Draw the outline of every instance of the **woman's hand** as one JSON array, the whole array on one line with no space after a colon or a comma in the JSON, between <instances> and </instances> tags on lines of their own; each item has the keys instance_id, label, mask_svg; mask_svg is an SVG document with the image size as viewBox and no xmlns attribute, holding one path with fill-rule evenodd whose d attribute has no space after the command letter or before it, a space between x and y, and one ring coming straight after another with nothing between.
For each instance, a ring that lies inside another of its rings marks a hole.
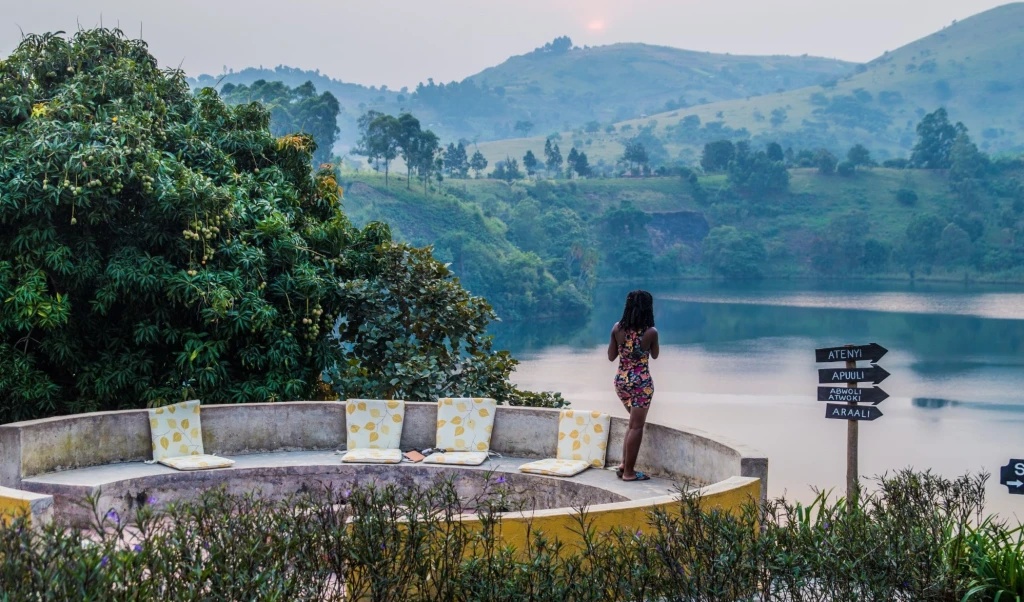
<instances>
[{"instance_id":1,"label":"woman's hand","mask_svg":"<svg viewBox=\"0 0 1024 602\"><path fill-rule=\"evenodd\" d=\"M609 345L607 352L608 357L609 361L614 361L618 356L618 343L616 337L616 333L619 328L618 321L613 327L611 333Z\"/></svg>"}]
</instances>

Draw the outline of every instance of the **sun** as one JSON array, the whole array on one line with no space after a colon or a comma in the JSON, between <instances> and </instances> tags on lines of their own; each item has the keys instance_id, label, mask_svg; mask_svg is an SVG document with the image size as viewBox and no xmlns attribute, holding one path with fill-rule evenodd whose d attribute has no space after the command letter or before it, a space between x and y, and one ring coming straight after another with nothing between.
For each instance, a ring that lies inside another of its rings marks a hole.
<instances>
[{"instance_id":1,"label":"sun","mask_svg":"<svg viewBox=\"0 0 1024 602\"><path fill-rule=\"evenodd\" d=\"M606 24L604 20L600 19L595 19L590 21L587 25L587 29L592 32L598 33L603 32L606 28Z\"/></svg>"}]
</instances>

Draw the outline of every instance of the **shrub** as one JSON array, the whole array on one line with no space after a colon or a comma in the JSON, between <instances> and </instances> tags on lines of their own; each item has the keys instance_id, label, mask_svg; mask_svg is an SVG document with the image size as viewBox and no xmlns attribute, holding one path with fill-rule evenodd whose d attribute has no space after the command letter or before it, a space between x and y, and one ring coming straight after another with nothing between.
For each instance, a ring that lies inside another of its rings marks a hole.
<instances>
[{"instance_id":1,"label":"shrub","mask_svg":"<svg viewBox=\"0 0 1024 602\"><path fill-rule=\"evenodd\" d=\"M836 170L839 175L845 177L853 177L856 173L856 164L850 161L843 161L838 164Z\"/></svg>"},{"instance_id":2,"label":"shrub","mask_svg":"<svg viewBox=\"0 0 1024 602\"><path fill-rule=\"evenodd\" d=\"M537 531L518 549L507 548L500 539L502 512L530 509L531 495L483 474L475 495L463 497L453 481L439 481L428 487L366 486L346 491L316 490L277 503L254 495L232 496L216 490L158 510L146 504L129 517L97 511L94 527L85 533L51 526L36 533L20 519L0 528L0 583L8 600L334 600L495 601L759 600L763 602L802 600L933 602L1008 599L1023 595L1024 538L1020 529L983 517L985 475L948 480L931 474L906 471L878 479L873 492L861 492L858 504L820 494L810 505L772 499L762 507L753 500L734 513L706 507L695 493L682 493L676 506L652 510L645 529L597 531L585 510L575 516L573 541L559 541ZM475 526L458 520L462 512L473 512L481 519Z\"/></svg>"},{"instance_id":3,"label":"shrub","mask_svg":"<svg viewBox=\"0 0 1024 602\"><path fill-rule=\"evenodd\" d=\"M917 202L918 196L916 192L911 189L902 188L895 191L895 199L901 204L907 206L912 206Z\"/></svg>"}]
</instances>

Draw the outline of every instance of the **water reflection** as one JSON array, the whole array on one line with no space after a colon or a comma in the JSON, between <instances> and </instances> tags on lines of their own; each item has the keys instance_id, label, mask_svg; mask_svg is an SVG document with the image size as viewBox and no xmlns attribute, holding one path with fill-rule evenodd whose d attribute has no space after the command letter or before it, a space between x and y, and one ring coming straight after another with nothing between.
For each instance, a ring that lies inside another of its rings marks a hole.
<instances>
[{"instance_id":1,"label":"water reflection","mask_svg":"<svg viewBox=\"0 0 1024 602\"><path fill-rule=\"evenodd\" d=\"M815 399L816 380L813 348L874 341L891 350L880 363L893 375L880 386L892 396L880 405L884 417L861 428L862 472L867 476L910 466L932 469L949 476L986 468L991 471L1024 453L1024 289L951 285L893 285L885 283L693 283L647 285L655 297L657 324L662 340L662 357L652 365L656 391L650 419L664 424L699 428L743 441L767 453L771 461L771 494L809 492L809 486L842 487L846 426L823 418L824 408ZM611 386L615 366L603 357L611 326L620 316L626 293L637 285L604 285L589 319L575 322L558 321L499 325L495 330L497 345L511 349L523 362L514 377L518 384L534 390L559 390L577 407L622 413ZM1020 511L997 485L990 487L991 509L1008 515Z\"/></svg>"}]
</instances>

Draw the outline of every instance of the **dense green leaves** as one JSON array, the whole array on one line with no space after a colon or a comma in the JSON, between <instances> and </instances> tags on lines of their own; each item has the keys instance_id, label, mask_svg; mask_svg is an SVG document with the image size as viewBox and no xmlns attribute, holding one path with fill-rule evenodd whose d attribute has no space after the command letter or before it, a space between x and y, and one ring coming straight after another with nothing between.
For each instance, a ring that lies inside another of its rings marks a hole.
<instances>
[{"instance_id":1,"label":"dense green leaves","mask_svg":"<svg viewBox=\"0 0 1024 602\"><path fill-rule=\"evenodd\" d=\"M209 403L270 401L334 395L319 383L325 371L340 366L353 383L334 382L339 393L354 394L388 391L394 396L426 400L439 381L462 393L502 393L503 401L520 399L504 378L515 364L511 357L493 352L483 330L493 314L483 301L469 296L445 268L417 250L392 244L389 228L373 222L360 232L339 209L340 190L332 170L309 170L316 143L308 134L274 137L269 130L270 114L260 103L227 106L211 88L191 96L180 71L161 71L143 42L127 40L117 31L83 30L69 40L54 35L29 36L0 67L0 353L0 422L61 412L159 405L195 396ZM390 383L393 357L362 352L382 330L416 372ZM433 322L433 335L425 338L421 321L393 324L392 306L376 304L382 297L402 299L406 315ZM418 271L418 288L398 287L407 270ZM433 350L440 340L451 347L444 353Z\"/></svg>"}]
</instances>

